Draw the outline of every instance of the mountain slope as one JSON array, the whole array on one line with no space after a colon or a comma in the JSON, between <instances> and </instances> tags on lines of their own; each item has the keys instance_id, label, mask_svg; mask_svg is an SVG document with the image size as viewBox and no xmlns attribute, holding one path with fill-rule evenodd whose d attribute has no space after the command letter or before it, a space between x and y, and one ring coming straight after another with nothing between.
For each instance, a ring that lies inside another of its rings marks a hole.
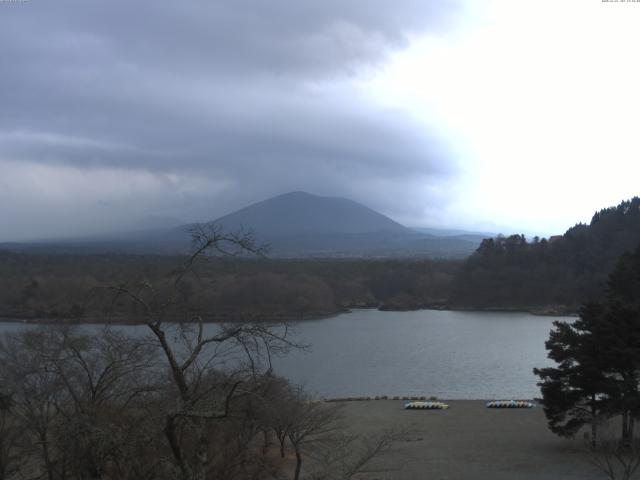
<instances>
[{"instance_id":1,"label":"mountain slope","mask_svg":"<svg viewBox=\"0 0 640 480\"><path fill-rule=\"evenodd\" d=\"M253 204L215 220L215 223L222 225L226 230L236 230L241 227L253 229L258 236L272 237L286 237L302 235L323 235L338 234L353 235L382 232L407 235L415 235L416 233L376 211L350 200L342 198L318 196L303 192L290 192Z\"/></svg>"},{"instance_id":2,"label":"mountain slope","mask_svg":"<svg viewBox=\"0 0 640 480\"><path fill-rule=\"evenodd\" d=\"M269 245L272 256L298 257L318 256L323 257L348 256L383 256L404 255L403 250L411 241L423 237L416 232L365 206L351 200L342 198L318 196L303 192L290 192L248 206L214 221L227 231L250 230L254 232L257 239Z\"/></svg>"}]
</instances>

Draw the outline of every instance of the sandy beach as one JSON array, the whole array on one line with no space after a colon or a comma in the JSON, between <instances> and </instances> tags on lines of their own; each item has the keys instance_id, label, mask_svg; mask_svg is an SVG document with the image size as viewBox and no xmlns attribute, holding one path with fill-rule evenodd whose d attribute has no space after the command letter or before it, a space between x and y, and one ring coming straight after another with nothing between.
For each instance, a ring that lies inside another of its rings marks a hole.
<instances>
[{"instance_id":1,"label":"sandy beach","mask_svg":"<svg viewBox=\"0 0 640 480\"><path fill-rule=\"evenodd\" d=\"M529 480L572 479L586 480L607 478L588 462L584 440L581 435L573 441L557 437L548 430L542 408L524 409L487 409L485 401L447 401L449 410L404 410L404 401L392 400L370 401L344 402L345 422L355 431L366 435L392 428L400 428L406 431L386 455L371 462L358 478L375 480L400 479L464 480L483 479L508 480L520 479Z\"/></svg>"}]
</instances>

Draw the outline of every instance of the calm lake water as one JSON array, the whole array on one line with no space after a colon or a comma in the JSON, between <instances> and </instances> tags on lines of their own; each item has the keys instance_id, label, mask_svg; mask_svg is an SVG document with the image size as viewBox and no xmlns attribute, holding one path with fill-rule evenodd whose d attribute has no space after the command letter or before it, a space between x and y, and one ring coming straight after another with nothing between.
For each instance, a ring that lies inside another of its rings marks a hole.
<instances>
[{"instance_id":1,"label":"calm lake water","mask_svg":"<svg viewBox=\"0 0 640 480\"><path fill-rule=\"evenodd\" d=\"M276 362L276 369L294 381L305 384L309 391L328 397L390 395L423 395L454 399L531 398L540 396L537 379L532 372L533 368L553 364L547 359L544 345L554 320L574 320L570 317L544 317L521 313L468 312L426 310L410 312L382 312L374 310L361 310L328 319L302 322L298 325L299 338L312 346L309 353L294 353Z\"/></svg>"},{"instance_id":2,"label":"calm lake water","mask_svg":"<svg viewBox=\"0 0 640 480\"><path fill-rule=\"evenodd\" d=\"M274 361L275 371L305 386L309 391L323 397L393 395L423 395L454 399L532 398L540 395L532 368L553 364L547 358L544 343L555 319L572 321L572 317L542 317L521 313L467 312L426 310L410 312L382 312L374 310L358 310L327 319L299 322L296 327L297 340L312 347L306 352L295 352ZM0 323L0 333L26 327L19 323ZM144 327L120 327L137 333L144 332Z\"/></svg>"}]
</instances>

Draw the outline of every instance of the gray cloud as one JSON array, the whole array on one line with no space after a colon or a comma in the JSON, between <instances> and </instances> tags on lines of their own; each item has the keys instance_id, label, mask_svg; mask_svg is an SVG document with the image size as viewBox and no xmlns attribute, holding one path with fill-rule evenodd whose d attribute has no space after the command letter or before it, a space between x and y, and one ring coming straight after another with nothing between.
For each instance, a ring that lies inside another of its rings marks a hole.
<instances>
[{"instance_id":1,"label":"gray cloud","mask_svg":"<svg viewBox=\"0 0 640 480\"><path fill-rule=\"evenodd\" d=\"M334 0L321 2L236 0L188 2L150 1L128 2L34 1L0 3L0 103L0 186L5 189L0 221L5 238L73 233L75 221L79 232L115 228L145 214L180 216L188 220L213 218L247 202L292 190L348 196L377 208L403 216L402 204L412 188L419 202L440 201L429 189L456 173L445 144L403 112L384 110L358 91L351 80L378 68L394 50L404 47L410 34L447 29L459 7L455 1L432 1ZM51 182L70 190L63 196ZM406 207L406 216L410 218L416 207ZM94 188L77 182L99 183ZM372 186L386 189L377 195Z\"/></svg>"}]
</instances>

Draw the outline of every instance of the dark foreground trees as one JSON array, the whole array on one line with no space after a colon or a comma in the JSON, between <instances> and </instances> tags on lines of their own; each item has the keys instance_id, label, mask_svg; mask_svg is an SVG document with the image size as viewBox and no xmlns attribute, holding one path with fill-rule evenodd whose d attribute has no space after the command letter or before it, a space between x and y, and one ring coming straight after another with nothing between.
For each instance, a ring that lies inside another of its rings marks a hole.
<instances>
[{"instance_id":1,"label":"dark foreground trees","mask_svg":"<svg viewBox=\"0 0 640 480\"><path fill-rule=\"evenodd\" d=\"M337 429L338 415L328 404L313 403L298 389L273 374L271 359L298 346L292 341L288 324L249 323L209 324L189 301L187 278L197 282L196 263L209 251L230 255L259 252L248 235L230 236L215 228L198 227L194 232L194 254L158 286L147 280L125 282L110 289L115 309L121 301L134 302L144 319L144 325L129 336L116 327L98 330L94 327L46 327L27 329L6 336L0 343L0 480L17 478L57 480L76 479L150 480L261 479L301 476L303 454L311 441L329 447L311 449L318 452L332 449L328 433ZM268 448L277 436L282 453L294 452L298 462L285 459ZM341 478L350 478L358 468L342 468ZM362 466L364 457L357 454L348 465ZM181 314L184 321L174 321Z\"/></svg>"},{"instance_id":2,"label":"dark foreground trees","mask_svg":"<svg viewBox=\"0 0 640 480\"><path fill-rule=\"evenodd\" d=\"M583 425L590 424L592 448L597 446L597 425L608 419L620 417L620 448L628 448L632 446L635 421L640 414L640 247L634 254L624 254L610 277L609 286L606 297L599 301L586 303L582 308L580 318L572 323L556 322L547 344L550 358L558 363L558 367L533 369L541 379L540 385L543 396L542 403L552 431L560 436L573 436Z\"/></svg>"},{"instance_id":3,"label":"dark foreground trees","mask_svg":"<svg viewBox=\"0 0 640 480\"><path fill-rule=\"evenodd\" d=\"M107 479L111 480L226 479L351 479L371 460L386 451L401 432L380 432L365 438L349 433L342 423L341 408L335 404L314 401L302 390L270 372L245 378L235 369L210 369L189 378L189 405L185 403L172 378L172 373L163 367L162 353L148 336L129 337L115 330L88 331L78 328L40 327L5 336L0 349L0 384L11 393L0 396L0 479L43 479L54 480Z\"/></svg>"}]
</instances>

